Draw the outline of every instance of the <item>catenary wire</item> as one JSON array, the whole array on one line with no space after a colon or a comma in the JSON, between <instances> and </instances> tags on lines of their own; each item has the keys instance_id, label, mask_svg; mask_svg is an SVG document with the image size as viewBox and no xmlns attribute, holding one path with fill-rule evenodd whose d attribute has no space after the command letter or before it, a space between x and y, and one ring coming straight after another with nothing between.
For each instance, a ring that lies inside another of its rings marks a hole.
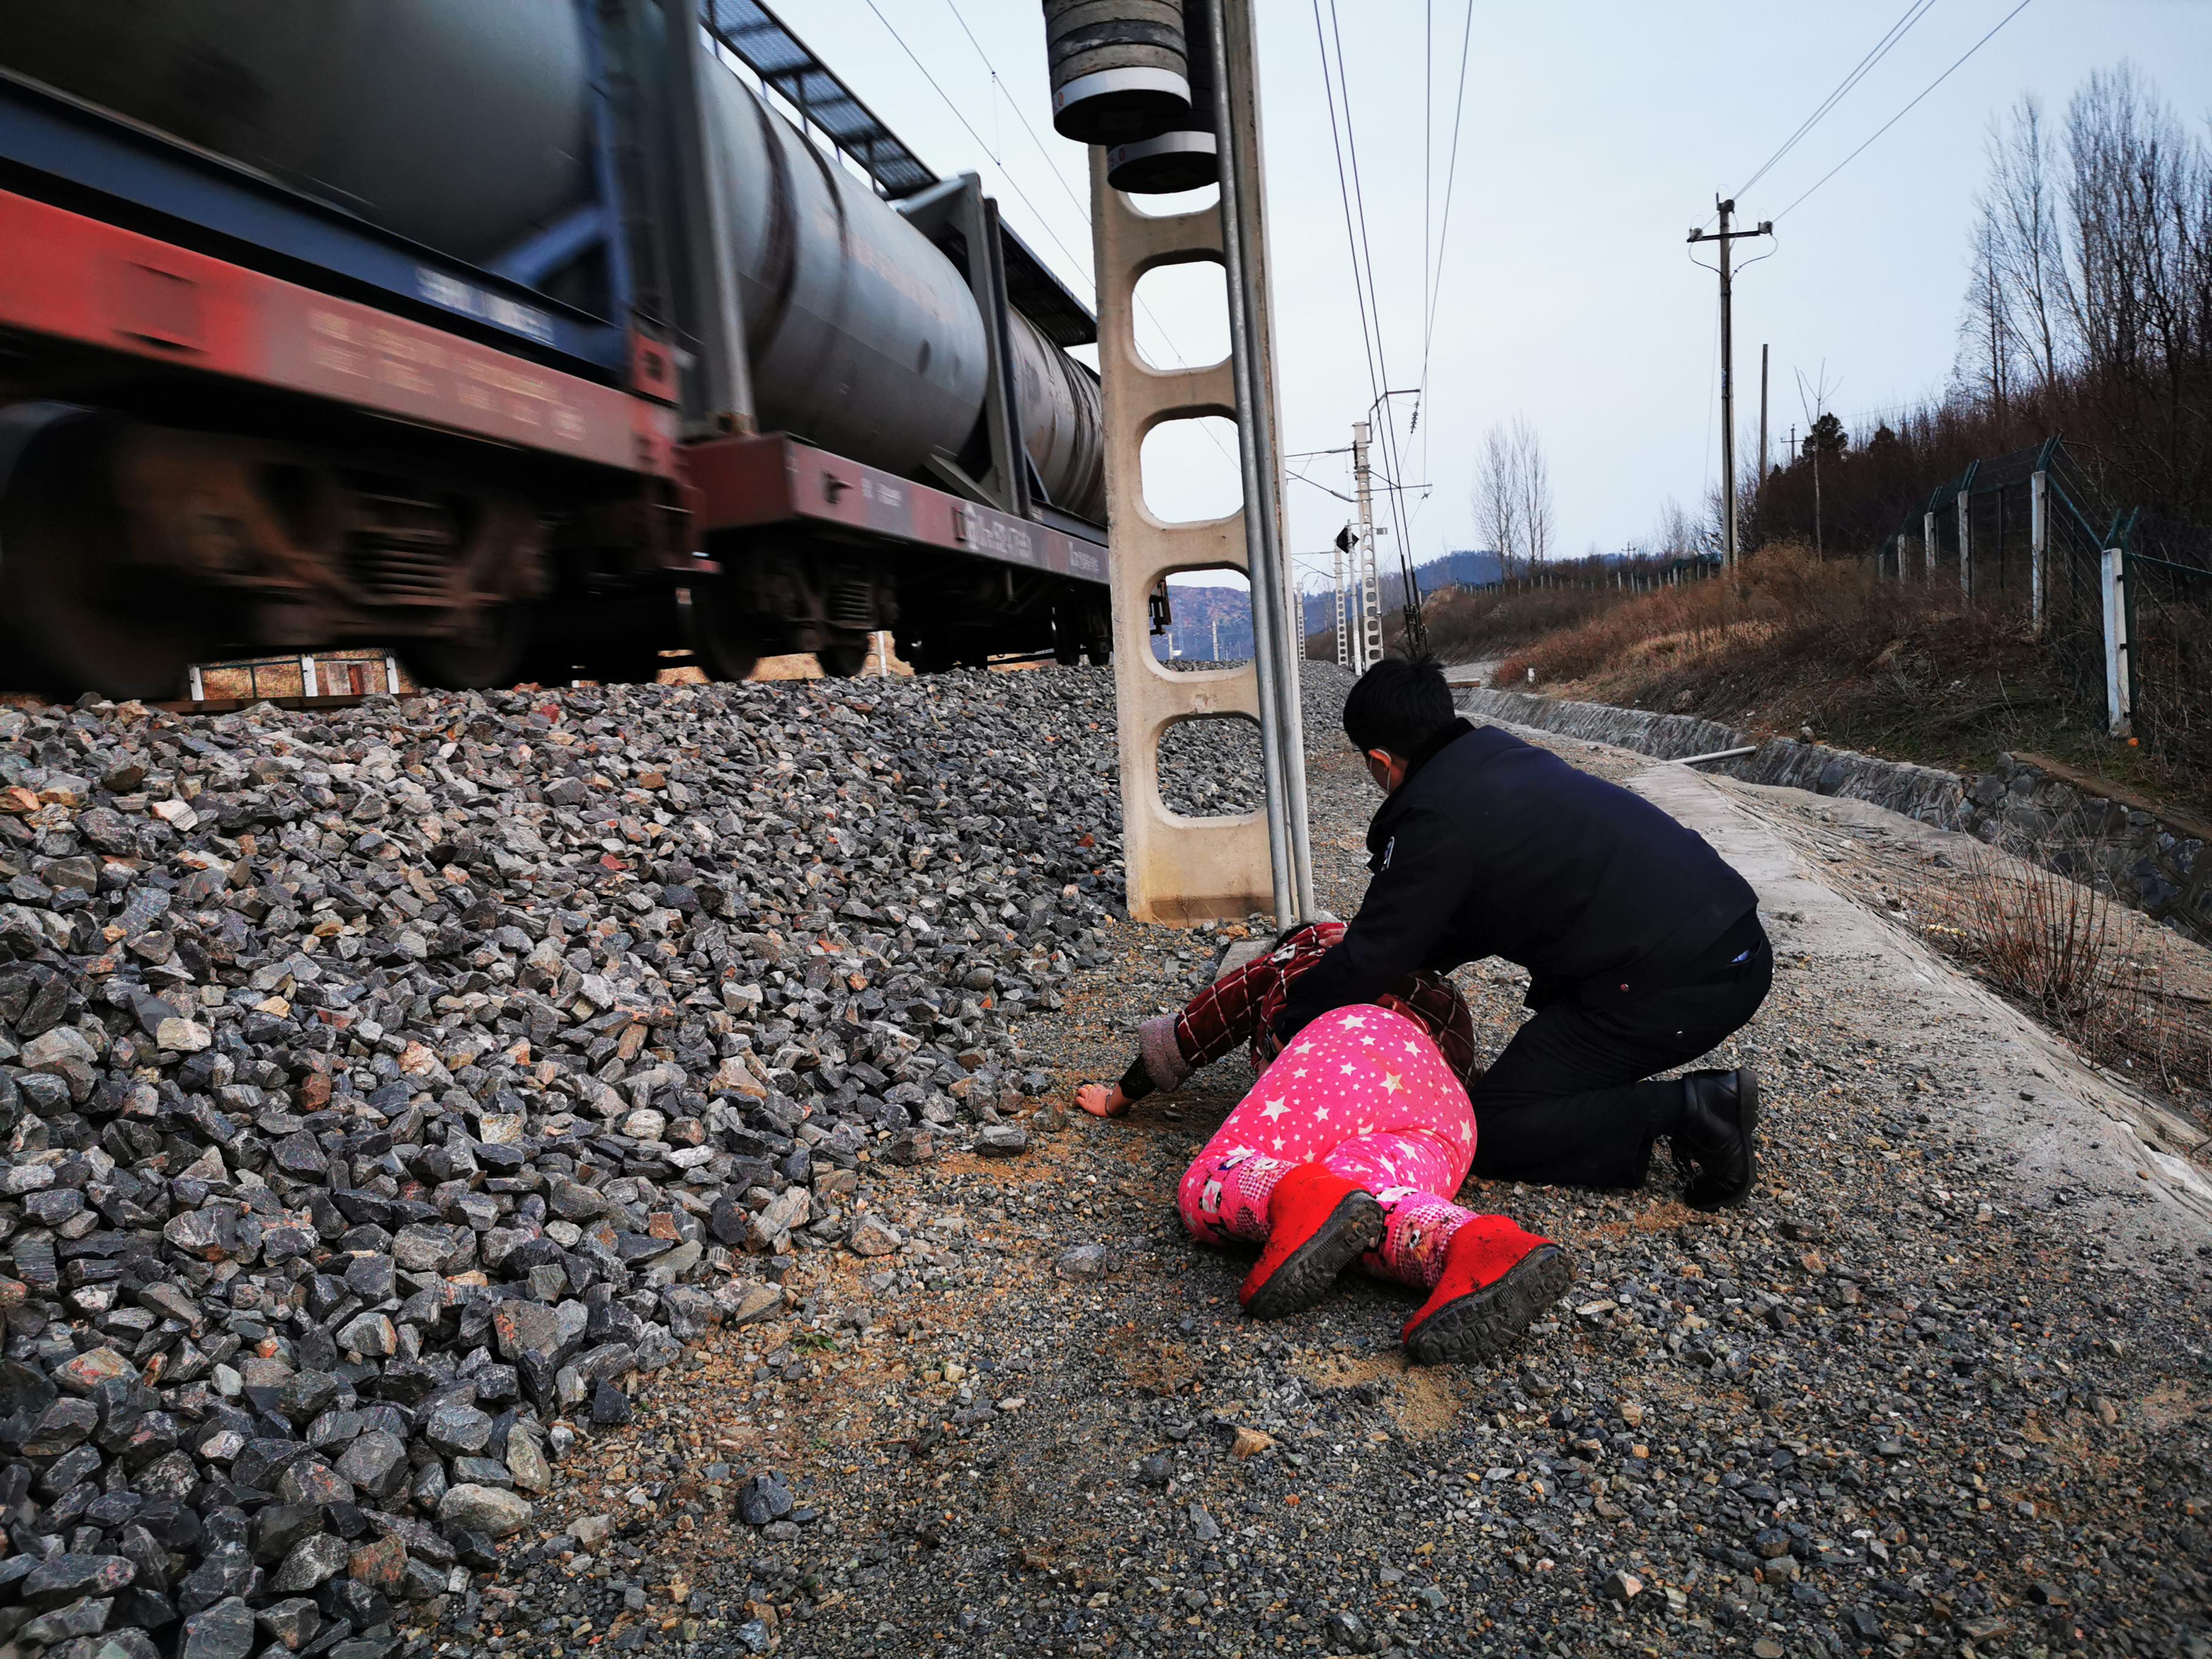
<instances>
[{"instance_id":1,"label":"catenary wire","mask_svg":"<svg viewBox=\"0 0 2212 1659\"><path fill-rule=\"evenodd\" d=\"M1409 594L1417 593L1418 584L1412 573L1408 517L1402 490L1395 481L1405 471L1388 394L1387 353L1383 337L1379 294L1375 284L1373 259L1364 208L1364 191L1346 63L1341 41L1340 23L1336 0L1329 0L1330 27L1336 49L1337 75L1344 101L1346 144L1351 158L1352 188L1358 214L1360 252L1364 255L1368 290L1375 320L1375 357L1382 385L1377 388L1389 470L1394 477L1387 482L1391 499L1397 553Z\"/></svg>"}]
</instances>

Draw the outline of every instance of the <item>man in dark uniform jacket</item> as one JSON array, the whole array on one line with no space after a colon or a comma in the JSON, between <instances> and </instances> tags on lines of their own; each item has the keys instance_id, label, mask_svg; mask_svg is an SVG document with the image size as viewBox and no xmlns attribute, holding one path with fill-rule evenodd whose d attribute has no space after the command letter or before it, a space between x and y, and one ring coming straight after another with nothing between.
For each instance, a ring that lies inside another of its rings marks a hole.
<instances>
[{"instance_id":1,"label":"man in dark uniform jacket","mask_svg":"<svg viewBox=\"0 0 2212 1659\"><path fill-rule=\"evenodd\" d=\"M1437 663L1388 659L1370 668L1346 697L1344 728L1387 795L1368 832L1371 885L1342 939L1292 986L1274 1027L1283 1039L1334 1007L1375 1000L1416 969L1440 973L1491 955L1522 964L1532 976L1526 1004L1535 1012L1471 1091L1478 1132L1474 1174L1487 1178L1599 1186L1641 1185L1655 1138L1664 1135L1694 1170L1685 1199L1703 1209L1741 1203L1752 1187L1759 1085L1750 1070L1704 1071L1663 1081L1644 1079L1698 1058L1751 1019L1770 988L1773 963L1752 889L1701 837L1638 796L1493 727L1476 727L1457 715Z\"/></svg>"}]
</instances>

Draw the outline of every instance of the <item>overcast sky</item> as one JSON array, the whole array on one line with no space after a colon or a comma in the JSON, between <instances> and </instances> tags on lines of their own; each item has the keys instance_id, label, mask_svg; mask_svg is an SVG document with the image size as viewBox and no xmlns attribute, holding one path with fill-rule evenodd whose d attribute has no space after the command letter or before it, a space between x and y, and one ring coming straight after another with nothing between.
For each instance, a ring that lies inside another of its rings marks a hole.
<instances>
[{"instance_id":1,"label":"overcast sky","mask_svg":"<svg viewBox=\"0 0 2212 1659\"><path fill-rule=\"evenodd\" d=\"M1409 483L1431 484L1412 519L1416 555L1477 544L1470 502L1475 448L1488 425L1524 412L1538 427L1551 461L1563 555L1645 536L1669 495L1693 506L1718 474L1716 278L1691 264L1685 234L1766 160L1908 8L1905 0L1812 7L1724 0L1527 4L1475 3L1458 165L1419 431L1403 452ZM1849 422L1940 388L1952 364L1986 123L2028 90L2058 111L2088 70L2130 58L2198 130L2212 106L2212 6L2201 0L2033 0L1935 92L1800 206L1783 211L2008 15L2017 0L1936 0L1906 35L1739 204L1745 218L1779 217L1774 257L1740 278L1735 319L1739 445L1747 457L1757 442L1759 344L1771 342L1775 447L1804 421L1798 382L1827 378L1830 405ZM1051 133L1040 5L1022 0L783 0L787 21L940 173L978 170L1016 228L1088 300L1090 251L1084 153ZM1296 452L1341 447L1373 396L1358 319L1311 0L1261 0L1263 115L1285 447ZM1453 0L1338 0L1391 386L1421 385L1422 248L1442 216L1466 5ZM1226 349L1218 280L1172 271L1148 279L1144 296L1167 336L1194 362ZM1147 457L1151 499L1178 517L1234 499L1225 450L1196 436ZM1291 483L1291 536L1301 554L1325 549L1347 508L1319 489ZM1424 202L1425 19L1434 13L1432 174ZM1346 486L1342 457L1292 463L1322 483Z\"/></svg>"}]
</instances>

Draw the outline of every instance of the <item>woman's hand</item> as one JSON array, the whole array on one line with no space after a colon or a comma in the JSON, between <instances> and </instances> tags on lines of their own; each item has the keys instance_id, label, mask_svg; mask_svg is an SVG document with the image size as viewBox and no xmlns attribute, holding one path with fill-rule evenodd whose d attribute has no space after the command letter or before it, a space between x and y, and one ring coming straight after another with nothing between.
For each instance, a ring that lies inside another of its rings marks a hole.
<instances>
[{"instance_id":1,"label":"woman's hand","mask_svg":"<svg viewBox=\"0 0 2212 1659\"><path fill-rule=\"evenodd\" d=\"M1103 1118L1114 1118L1126 1115L1130 1106L1117 1082L1113 1084L1090 1083L1079 1086L1077 1094L1077 1103L1086 1114Z\"/></svg>"}]
</instances>

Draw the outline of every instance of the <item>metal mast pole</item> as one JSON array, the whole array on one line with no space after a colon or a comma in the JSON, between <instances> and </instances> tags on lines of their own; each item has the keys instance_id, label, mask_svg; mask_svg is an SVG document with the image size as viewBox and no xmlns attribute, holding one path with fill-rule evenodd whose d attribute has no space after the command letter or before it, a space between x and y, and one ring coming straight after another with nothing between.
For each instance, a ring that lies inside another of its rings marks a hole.
<instances>
[{"instance_id":1,"label":"metal mast pole","mask_svg":"<svg viewBox=\"0 0 2212 1659\"><path fill-rule=\"evenodd\" d=\"M1218 0L1210 12L1209 45L1214 64L1218 132L1226 143L1220 161L1219 204L1244 504L1243 523L1255 629L1255 650L1276 920L1285 928L1315 912L1297 663L1286 625L1288 594L1280 524L1279 455L1276 442L1269 292L1262 267L1266 256L1265 207L1261 173L1255 21L1251 0Z\"/></svg>"}]
</instances>

